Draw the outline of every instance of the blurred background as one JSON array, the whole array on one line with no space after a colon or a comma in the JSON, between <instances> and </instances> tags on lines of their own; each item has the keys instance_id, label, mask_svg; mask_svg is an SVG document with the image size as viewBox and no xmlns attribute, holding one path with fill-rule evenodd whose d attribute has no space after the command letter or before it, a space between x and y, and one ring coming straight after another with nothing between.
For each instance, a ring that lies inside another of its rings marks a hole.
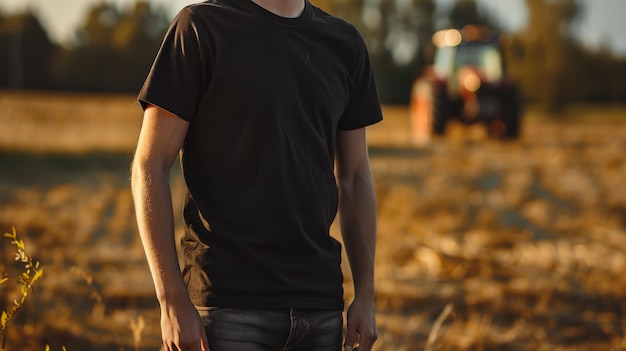
<instances>
[{"instance_id":1,"label":"blurred background","mask_svg":"<svg viewBox=\"0 0 626 351\"><path fill-rule=\"evenodd\" d=\"M315 4L357 25L368 44L377 74L383 103L401 104L407 102L411 83L429 57L430 39L435 30L449 27L460 28L466 24L481 24L511 34L506 50L512 76L522 82L524 99L540 102L552 108L559 104L575 101L624 102L626 95L624 81L626 77L626 29L619 15L626 10L626 3L621 0L581 0L559 1L521 0L397 0L316 0ZM140 87L170 20L181 7L192 2L188 0L166 1L162 0L144 1L121 0L113 1L78 0L56 1L29 1L0 0L0 87L11 89L44 89L107 92L135 92ZM546 85L541 89L533 89L539 81ZM560 63L555 65L546 61L554 61Z\"/></svg>"},{"instance_id":2,"label":"blurred background","mask_svg":"<svg viewBox=\"0 0 626 351\"><path fill-rule=\"evenodd\" d=\"M626 111L626 0L311 0L314 4L357 25L368 45L383 106L384 121L368 129L370 160L376 183L379 233L376 268L379 339L375 350L626 350ZM129 169L141 122L141 110L135 99L172 17L191 0L0 0L0 233L15 230L26 245L26 251L44 266L44 275L4 332L4 350L60 350L64 344L69 351L160 350L159 310L135 223L129 187ZM508 80L518 86L521 132L511 139L491 138L480 123L467 125L451 120L445 132L416 146L412 113L416 81L428 75L438 50L431 38L439 30L477 25L497 33ZM0 310L9 311L22 294L19 278L25 267L15 259L18 248L6 238L0 241L0 271L10 278L0 284ZM184 230L180 220L184 186L177 164L171 172L177 236ZM351 299L351 278L346 270L346 300ZM333 226L330 233L339 238L338 229Z\"/></svg>"}]
</instances>

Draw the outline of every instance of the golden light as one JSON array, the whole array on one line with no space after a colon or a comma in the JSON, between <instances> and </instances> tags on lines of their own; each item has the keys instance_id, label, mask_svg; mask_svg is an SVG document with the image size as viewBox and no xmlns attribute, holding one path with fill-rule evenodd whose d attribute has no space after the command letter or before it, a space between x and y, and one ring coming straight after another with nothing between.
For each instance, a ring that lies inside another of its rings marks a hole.
<instances>
[{"instance_id":1,"label":"golden light","mask_svg":"<svg viewBox=\"0 0 626 351\"><path fill-rule=\"evenodd\" d=\"M462 41L462 37L461 32L455 29L448 29L446 30L441 30L437 32L433 35L433 42L435 46L440 47L444 47L448 46L451 47L459 45Z\"/></svg>"},{"instance_id":2,"label":"golden light","mask_svg":"<svg viewBox=\"0 0 626 351\"><path fill-rule=\"evenodd\" d=\"M476 92L480 87L481 86L481 82L480 77L474 73L468 73L463 79L463 85L468 91L472 92Z\"/></svg>"}]
</instances>

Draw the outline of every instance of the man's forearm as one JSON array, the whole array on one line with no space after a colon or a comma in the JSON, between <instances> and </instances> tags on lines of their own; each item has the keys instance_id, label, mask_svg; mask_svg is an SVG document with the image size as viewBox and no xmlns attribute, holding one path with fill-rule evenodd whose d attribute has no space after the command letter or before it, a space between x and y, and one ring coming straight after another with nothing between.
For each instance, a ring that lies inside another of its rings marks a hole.
<instances>
[{"instance_id":1,"label":"man's forearm","mask_svg":"<svg viewBox=\"0 0 626 351\"><path fill-rule=\"evenodd\" d=\"M133 166L132 177L132 189L138 226L140 235L152 276L159 301L164 302L177 299L187 293L184 284L178 263L176 248L174 238L174 231L171 196L167 172L163 170L156 170L136 162Z\"/></svg>"},{"instance_id":2,"label":"man's forearm","mask_svg":"<svg viewBox=\"0 0 626 351\"><path fill-rule=\"evenodd\" d=\"M356 296L374 297L374 272L376 237L376 202L374 186L371 171L367 170L356 174L353 178L341 181L340 188L340 225L345 248L349 260L354 282Z\"/></svg>"}]
</instances>

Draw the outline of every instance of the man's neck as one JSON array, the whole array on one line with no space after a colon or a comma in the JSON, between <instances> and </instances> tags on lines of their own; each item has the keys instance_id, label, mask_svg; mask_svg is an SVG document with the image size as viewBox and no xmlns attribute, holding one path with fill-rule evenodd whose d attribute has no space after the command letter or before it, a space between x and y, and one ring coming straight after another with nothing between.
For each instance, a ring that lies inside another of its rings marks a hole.
<instances>
[{"instance_id":1,"label":"man's neck","mask_svg":"<svg viewBox=\"0 0 626 351\"><path fill-rule=\"evenodd\" d=\"M252 0L253 2L267 10L279 16L287 18L295 18L299 16L303 12L305 5L304 0Z\"/></svg>"}]
</instances>

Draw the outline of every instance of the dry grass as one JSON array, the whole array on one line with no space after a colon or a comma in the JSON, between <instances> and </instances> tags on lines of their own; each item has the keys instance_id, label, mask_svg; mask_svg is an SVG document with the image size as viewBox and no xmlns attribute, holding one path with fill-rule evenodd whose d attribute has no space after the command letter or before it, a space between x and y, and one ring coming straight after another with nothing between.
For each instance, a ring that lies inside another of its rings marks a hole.
<instances>
[{"instance_id":1,"label":"dry grass","mask_svg":"<svg viewBox=\"0 0 626 351\"><path fill-rule=\"evenodd\" d=\"M0 149L6 149L30 152L53 152L76 153L95 151L118 152L128 152L134 149L141 123L141 110L133 95L100 95L73 93L27 93L0 91L0 130L5 131L0 139Z\"/></svg>"},{"instance_id":2,"label":"dry grass","mask_svg":"<svg viewBox=\"0 0 626 351\"><path fill-rule=\"evenodd\" d=\"M626 310L626 153L626 122L614 117L566 124L532 117L525 125L522 140L503 143L485 139L481 129L453 125L448 136L420 149L409 145L407 110L401 107L385 107L385 122L370 129L371 162L378 192L379 240L377 256L378 316L380 337L376 350L618 350L625 346ZM128 186L128 169L141 118L132 96L103 96L21 95L1 93L0 126L4 137L0 142L0 228L17 227L34 256L46 266L46 276L9 335L7 350L41 350L46 343L58 350L63 343L70 350L134 350L140 320L146 321L141 336L141 350L159 349L158 312L147 267L135 229ZM11 247L0 241L0 271L12 267ZM0 285L0 303L7 303L16 292L14 283ZM174 197L178 207L182 198L180 176L173 171Z\"/></svg>"},{"instance_id":3,"label":"dry grass","mask_svg":"<svg viewBox=\"0 0 626 351\"><path fill-rule=\"evenodd\" d=\"M421 149L389 147L376 134L372 139L372 163L378 186L380 229L377 274L382 339L378 347L385 350L422 350L435 320L448 303L453 303L453 313L443 324L433 350L609 350L624 347L624 301L626 281L622 273L626 265L626 120L607 122L599 115L596 122L558 123L535 119L525 125L524 137L520 141L501 143L481 138L481 128L463 129L455 125L448 137ZM402 120L390 118L399 128L393 132L400 134Z\"/></svg>"}]
</instances>

